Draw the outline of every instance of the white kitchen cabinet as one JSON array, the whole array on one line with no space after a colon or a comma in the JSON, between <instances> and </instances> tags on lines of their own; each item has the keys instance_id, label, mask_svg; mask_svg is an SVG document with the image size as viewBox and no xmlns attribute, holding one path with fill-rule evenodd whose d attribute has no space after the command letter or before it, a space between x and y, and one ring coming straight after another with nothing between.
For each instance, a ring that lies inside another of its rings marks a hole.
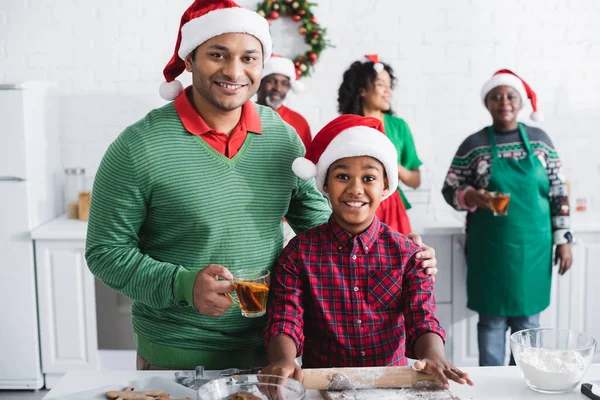
<instances>
[{"instance_id":1,"label":"white kitchen cabinet","mask_svg":"<svg viewBox=\"0 0 600 400\"><path fill-rule=\"evenodd\" d=\"M588 233L576 235L578 242L574 249L574 263L572 269L567 273L572 275L569 288L570 292L568 319L569 328L575 330L584 332L592 336L597 340L600 340L600 323L599 312L597 308L600 304L600 270L598 266L600 258L600 233ZM597 344L596 351L593 362L600 362L600 345Z\"/></svg>"},{"instance_id":2,"label":"white kitchen cabinet","mask_svg":"<svg viewBox=\"0 0 600 400\"><path fill-rule=\"evenodd\" d=\"M52 388L59 379L69 370L98 369L98 355L95 294L95 279L87 267L84 256L84 241L76 240L35 240L37 281L42 363L42 370L45 375L46 388Z\"/></svg>"},{"instance_id":3,"label":"white kitchen cabinet","mask_svg":"<svg viewBox=\"0 0 600 400\"><path fill-rule=\"evenodd\" d=\"M465 235L451 235L452 251L452 283L453 293L452 312L453 320L452 363L459 367L472 366L478 365L477 334L476 324L478 319L477 314L467 308L466 277L466 262L464 253Z\"/></svg>"},{"instance_id":4,"label":"white kitchen cabinet","mask_svg":"<svg viewBox=\"0 0 600 400\"><path fill-rule=\"evenodd\" d=\"M453 360L453 348L452 344L454 339L453 333L452 314L452 305L448 303L438 304L440 303L436 304L437 312L436 314L438 318L440 324L445 331L446 336L445 349L445 355L449 360Z\"/></svg>"},{"instance_id":5,"label":"white kitchen cabinet","mask_svg":"<svg viewBox=\"0 0 600 400\"><path fill-rule=\"evenodd\" d=\"M435 287L435 296L437 304L448 303L452 303L452 240L451 235L423 235L422 238L423 242L429 246L434 248L436 252L436 257L438 261L438 272L436 276Z\"/></svg>"},{"instance_id":6,"label":"white kitchen cabinet","mask_svg":"<svg viewBox=\"0 0 600 400\"><path fill-rule=\"evenodd\" d=\"M441 325L444 329L446 333L446 357L452 360L453 345L453 326L452 303L452 241L450 235L430 235L422 235L423 242L436 250L436 257L438 261L438 272L436 276L435 289L436 306L437 310L436 314Z\"/></svg>"}]
</instances>

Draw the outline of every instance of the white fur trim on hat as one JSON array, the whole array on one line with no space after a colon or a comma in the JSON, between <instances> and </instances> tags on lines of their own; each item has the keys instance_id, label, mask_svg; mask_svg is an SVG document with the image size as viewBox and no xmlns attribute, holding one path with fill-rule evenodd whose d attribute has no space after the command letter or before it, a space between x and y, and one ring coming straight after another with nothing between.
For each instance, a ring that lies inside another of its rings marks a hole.
<instances>
[{"instance_id":1,"label":"white fur trim on hat","mask_svg":"<svg viewBox=\"0 0 600 400\"><path fill-rule=\"evenodd\" d=\"M296 80L291 80L291 87L294 92L297 93L303 92L305 89L304 83L300 81Z\"/></svg>"},{"instance_id":2,"label":"white fur trim on hat","mask_svg":"<svg viewBox=\"0 0 600 400\"><path fill-rule=\"evenodd\" d=\"M537 111L531 113L530 118L534 121L538 122L543 120L544 118L543 113L539 111Z\"/></svg>"},{"instance_id":3,"label":"white fur trim on hat","mask_svg":"<svg viewBox=\"0 0 600 400\"><path fill-rule=\"evenodd\" d=\"M485 107L486 105L486 98L489 92L495 88L499 86L507 86L511 87L516 90L519 94L521 98L521 108L523 108L528 98L527 93L521 79L520 79L514 75L506 73L502 73L495 75L483 85L481 92L481 98Z\"/></svg>"},{"instance_id":4,"label":"white fur trim on hat","mask_svg":"<svg viewBox=\"0 0 600 400\"><path fill-rule=\"evenodd\" d=\"M317 176L317 169L316 165L309 160L303 157L299 157L294 160L292 164L292 169L295 174L302 179L307 180L311 179Z\"/></svg>"},{"instance_id":5,"label":"white fur trim on hat","mask_svg":"<svg viewBox=\"0 0 600 400\"><path fill-rule=\"evenodd\" d=\"M385 66L381 63L379 62L374 64L373 69L378 73L382 71L383 71L384 67Z\"/></svg>"},{"instance_id":6,"label":"white fur trim on hat","mask_svg":"<svg viewBox=\"0 0 600 400\"><path fill-rule=\"evenodd\" d=\"M272 40L270 35L268 22L256 12L240 7L231 7L211 11L200 17L195 18L184 24L181 28L181 41L178 53L179 57L183 59L192 52L195 48L211 38L227 33L246 33L256 37L261 42L264 58L263 62L270 58L272 51Z\"/></svg>"},{"instance_id":7,"label":"white fur trim on hat","mask_svg":"<svg viewBox=\"0 0 600 400\"><path fill-rule=\"evenodd\" d=\"M290 79L290 86L293 91L297 93L304 89L303 84L296 80L296 75L295 66L292 60L284 57L280 57L274 56L269 59L265 64L263 69L262 76L263 78L269 75L274 74L279 74L285 76Z\"/></svg>"},{"instance_id":8,"label":"white fur trim on hat","mask_svg":"<svg viewBox=\"0 0 600 400\"><path fill-rule=\"evenodd\" d=\"M339 133L329 144L325 150L321 155L316 165L316 187L324 194L323 188L327 172L331 164L340 159L348 157L365 156L369 156L378 160L383 164L386 171L389 187L388 193L384 198L389 197L396 189L398 184L397 153L396 149L392 142L381 131L365 126L357 126L347 129Z\"/></svg>"},{"instance_id":9,"label":"white fur trim on hat","mask_svg":"<svg viewBox=\"0 0 600 400\"><path fill-rule=\"evenodd\" d=\"M159 93L162 98L169 101L174 100L182 93L184 89L182 83L178 80L174 80L170 82L162 82L159 87Z\"/></svg>"}]
</instances>

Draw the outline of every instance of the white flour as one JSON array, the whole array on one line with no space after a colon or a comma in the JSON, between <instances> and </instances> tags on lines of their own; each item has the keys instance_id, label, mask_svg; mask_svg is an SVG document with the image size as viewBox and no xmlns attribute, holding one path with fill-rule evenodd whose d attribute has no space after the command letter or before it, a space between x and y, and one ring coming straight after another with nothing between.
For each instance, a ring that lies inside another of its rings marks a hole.
<instances>
[{"instance_id":1,"label":"white flour","mask_svg":"<svg viewBox=\"0 0 600 400\"><path fill-rule=\"evenodd\" d=\"M442 385L436 382L420 381L409 388L399 389L373 389L351 390L345 390L341 392L327 392L327 398L330 400L446 400L459 399L455 396L450 391L442 389Z\"/></svg>"},{"instance_id":2,"label":"white flour","mask_svg":"<svg viewBox=\"0 0 600 400\"><path fill-rule=\"evenodd\" d=\"M562 390L569 389L575 386L582 378L586 368L586 361L579 352L572 350L548 350L543 349L532 351L526 351L518 355L516 360L521 368L525 378L529 381L531 385L543 390Z\"/></svg>"}]
</instances>

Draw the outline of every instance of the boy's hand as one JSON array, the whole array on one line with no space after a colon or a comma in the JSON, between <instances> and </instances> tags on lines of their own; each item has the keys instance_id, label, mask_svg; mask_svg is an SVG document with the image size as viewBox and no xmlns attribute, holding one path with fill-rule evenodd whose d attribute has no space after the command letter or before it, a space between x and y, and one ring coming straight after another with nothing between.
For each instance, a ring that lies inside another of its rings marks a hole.
<instances>
[{"instance_id":1,"label":"boy's hand","mask_svg":"<svg viewBox=\"0 0 600 400\"><path fill-rule=\"evenodd\" d=\"M413 241L416 245L421 247L422 251L421 251L416 254L416 258L423 261L421 264L425 271L427 275L431 275L435 283L435 276L437 273L437 260L435 257L435 249L427 245L422 242L422 238L417 233L411 233L406 236Z\"/></svg>"},{"instance_id":2,"label":"boy's hand","mask_svg":"<svg viewBox=\"0 0 600 400\"><path fill-rule=\"evenodd\" d=\"M264 376L259 379L262 382L267 382L274 385L260 391L271 400L282 399L286 397L284 393L278 393L277 385L284 383L286 378L291 378L296 380L302 384L303 378L303 372L300 366L296 363L294 359L284 359L270 364L261 370L260 374ZM263 375L274 375L269 377Z\"/></svg>"},{"instance_id":3,"label":"boy's hand","mask_svg":"<svg viewBox=\"0 0 600 400\"><path fill-rule=\"evenodd\" d=\"M430 357L415 361L414 368L419 371L424 372L435 377L438 381L442 383L444 389L449 389L449 379L461 384L467 384L473 387L474 383L469 378L467 373L461 371L443 357L439 358Z\"/></svg>"},{"instance_id":4,"label":"boy's hand","mask_svg":"<svg viewBox=\"0 0 600 400\"><path fill-rule=\"evenodd\" d=\"M300 366L293 360L284 359L270 364L261 370L261 374L265 374L279 376L286 378L291 378L296 380L302 383L303 377L303 372Z\"/></svg>"}]
</instances>

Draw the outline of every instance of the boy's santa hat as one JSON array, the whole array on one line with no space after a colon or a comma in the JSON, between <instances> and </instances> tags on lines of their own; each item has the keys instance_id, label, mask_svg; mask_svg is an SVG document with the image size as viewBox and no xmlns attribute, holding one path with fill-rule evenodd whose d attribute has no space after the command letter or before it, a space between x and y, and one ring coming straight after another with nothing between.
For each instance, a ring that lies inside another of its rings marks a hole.
<instances>
[{"instance_id":1,"label":"boy's santa hat","mask_svg":"<svg viewBox=\"0 0 600 400\"><path fill-rule=\"evenodd\" d=\"M198 46L212 38L227 33L246 33L256 37L261 42L263 51L264 61L268 60L272 51L272 40L270 35L268 22L256 12L244 8L231 0L196 0L182 15L174 53L163 72L166 81L160 85L159 92L162 98L166 100L174 100L183 90L182 82L175 80L185 69L184 59Z\"/></svg>"},{"instance_id":2,"label":"boy's santa hat","mask_svg":"<svg viewBox=\"0 0 600 400\"><path fill-rule=\"evenodd\" d=\"M379 57L377 54L368 54L364 56L363 63L368 62L373 62L374 64L373 68L377 73L383 71L384 67L383 63L380 62Z\"/></svg>"},{"instance_id":3,"label":"boy's santa hat","mask_svg":"<svg viewBox=\"0 0 600 400\"><path fill-rule=\"evenodd\" d=\"M519 94L521 98L521 110L524 106L524 102L526 98L530 99L533 111L530 117L535 121L540 121L543 119L541 114L537 108L537 98L535 93L525 81L513 72L507 69L501 69L494 74L491 79L484 83L481 92L481 97L485 107L486 103L486 97L490 91L499 86L508 86L516 90Z\"/></svg>"},{"instance_id":4,"label":"boy's santa hat","mask_svg":"<svg viewBox=\"0 0 600 400\"><path fill-rule=\"evenodd\" d=\"M271 58L265 63L262 74L263 78L269 75L274 74L280 74L285 76L290 79L290 85L292 90L296 93L300 92L304 90L304 85L297 78L296 69L294 64L292 60L275 54L272 54Z\"/></svg>"},{"instance_id":5,"label":"boy's santa hat","mask_svg":"<svg viewBox=\"0 0 600 400\"><path fill-rule=\"evenodd\" d=\"M389 186L389 192L384 198L392 195L398 184L397 155L395 147L385 134L382 122L375 118L350 114L339 116L322 128L314 138L308 148L305 157L296 158L291 167L297 176L306 180L316 177L316 187L325 195L323 188L328 170L331 164L340 159L348 157L369 156L379 160L385 168Z\"/></svg>"}]
</instances>

